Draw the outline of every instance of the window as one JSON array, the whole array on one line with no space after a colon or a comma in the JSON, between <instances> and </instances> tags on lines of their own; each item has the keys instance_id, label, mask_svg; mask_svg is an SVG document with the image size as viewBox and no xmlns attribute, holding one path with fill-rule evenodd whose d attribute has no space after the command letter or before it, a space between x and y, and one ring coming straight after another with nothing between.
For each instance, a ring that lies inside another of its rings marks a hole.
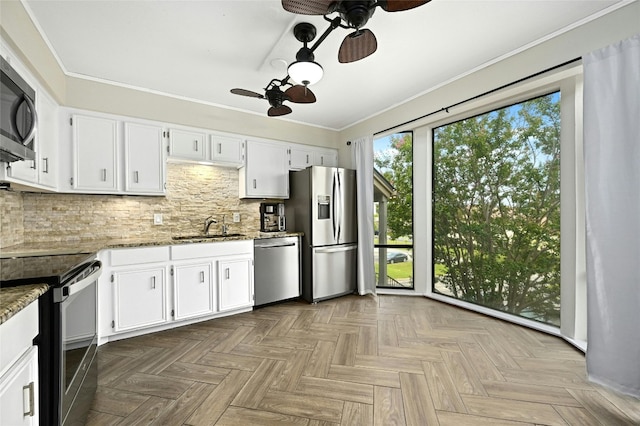
<instances>
[{"instance_id":1,"label":"window","mask_svg":"<svg viewBox=\"0 0 640 426\"><path fill-rule=\"evenodd\" d=\"M556 326L560 324L560 91L439 127L433 129L433 201L432 205L433 233L433 292Z\"/></svg>"},{"instance_id":2,"label":"window","mask_svg":"<svg viewBox=\"0 0 640 426\"><path fill-rule=\"evenodd\" d=\"M414 289L413 271L413 132L402 132L374 140L374 253L377 288Z\"/></svg>"}]
</instances>

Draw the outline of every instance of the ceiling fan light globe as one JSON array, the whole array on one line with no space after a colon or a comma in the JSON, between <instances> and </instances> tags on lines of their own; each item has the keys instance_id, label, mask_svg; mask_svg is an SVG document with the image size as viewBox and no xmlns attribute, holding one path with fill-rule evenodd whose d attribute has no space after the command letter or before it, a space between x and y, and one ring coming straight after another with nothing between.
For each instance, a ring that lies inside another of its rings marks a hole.
<instances>
[{"instance_id":1,"label":"ceiling fan light globe","mask_svg":"<svg viewBox=\"0 0 640 426\"><path fill-rule=\"evenodd\" d=\"M291 79L297 83L307 86L317 83L323 76L323 68L317 63L313 61L297 61L288 66L288 74Z\"/></svg>"}]
</instances>

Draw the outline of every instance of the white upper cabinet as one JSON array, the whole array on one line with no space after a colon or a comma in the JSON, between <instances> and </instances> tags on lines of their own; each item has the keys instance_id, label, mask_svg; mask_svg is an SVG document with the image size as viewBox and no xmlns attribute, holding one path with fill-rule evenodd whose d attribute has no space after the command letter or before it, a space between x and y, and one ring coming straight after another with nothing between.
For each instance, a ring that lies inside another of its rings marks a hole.
<instances>
[{"instance_id":1,"label":"white upper cabinet","mask_svg":"<svg viewBox=\"0 0 640 426\"><path fill-rule=\"evenodd\" d=\"M70 163L61 168L60 181L60 190L84 193L149 195L164 195L165 191L166 161L164 131L161 126L145 122L123 121L122 117L103 114L80 113L64 110L62 116L69 120L66 127L71 130L61 132L61 154L65 157L65 141L71 140L71 147L66 149L66 156L70 158Z\"/></svg>"},{"instance_id":2,"label":"white upper cabinet","mask_svg":"<svg viewBox=\"0 0 640 426\"><path fill-rule=\"evenodd\" d=\"M215 163L237 165L241 165L244 160L244 142L242 137L231 136L212 134L210 142L209 160Z\"/></svg>"},{"instance_id":3,"label":"white upper cabinet","mask_svg":"<svg viewBox=\"0 0 640 426\"><path fill-rule=\"evenodd\" d=\"M126 122L124 126L125 164L125 191L132 193L152 194L151 193L164 194L165 188L166 160L165 162L163 131L162 127Z\"/></svg>"},{"instance_id":4,"label":"white upper cabinet","mask_svg":"<svg viewBox=\"0 0 640 426\"><path fill-rule=\"evenodd\" d=\"M311 166L318 166L337 167L338 159L337 149L324 148L298 144L289 144L289 170L301 170Z\"/></svg>"},{"instance_id":5,"label":"white upper cabinet","mask_svg":"<svg viewBox=\"0 0 640 426\"><path fill-rule=\"evenodd\" d=\"M35 146L36 160L20 161L4 164L0 174L0 179L19 184L23 184L47 190L55 190L58 185L58 104L43 90L38 90L36 98L36 109L38 116L38 123L36 131L36 141Z\"/></svg>"},{"instance_id":6,"label":"white upper cabinet","mask_svg":"<svg viewBox=\"0 0 640 426\"><path fill-rule=\"evenodd\" d=\"M287 145L280 142L257 140L247 140L246 147L245 166L241 168L239 177L240 183L239 193L241 198L288 198L289 194L289 190L288 173L289 169L288 158L288 149Z\"/></svg>"},{"instance_id":7,"label":"white upper cabinet","mask_svg":"<svg viewBox=\"0 0 640 426\"><path fill-rule=\"evenodd\" d=\"M334 167L338 167L338 156L336 150L328 149L323 149L314 151L314 165L319 166Z\"/></svg>"},{"instance_id":8,"label":"white upper cabinet","mask_svg":"<svg viewBox=\"0 0 640 426\"><path fill-rule=\"evenodd\" d=\"M193 131L171 128L169 131L169 154L172 158L179 159L197 161L206 161L206 148L205 144L206 140L206 134L203 132Z\"/></svg>"},{"instance_id":9,"label":"white upper cabinet","mask_svg":"<svg viewBox=\"0 0 640 426\"><path fill-rule=\"evenodd\" d=\"M314 157L314 151L309 147L302 146L298 145L294 146L292 145L289 150L290 156L289 162L289 166L290 170L301 170L313 165Z\"/></svg>"},{"instance_id":10,"label":"white upper cabinet","mask_svg":"<svg viewBox=\"0 0 640 426\"><path fill-rule=\"evenodd\" d=\"M38 172L40 184L52 188L57 188L58 184L58 169L59 165L58 152L58 125L59 119L57 103L44 91L40 91L37 98L38 126L37 136L38 144L38 150L37 155L39 162Z\"/></svg>"},{"instance_id":11,"label":"white upper cabinet","mask_svg":"<svg viewBox=\"0 0 640 426\"><path fill-rule=\"evenodd\" d=\"M114 193L118 191L118 146L119 142L118 131L118 121L106 118L73 114L72 118L73 162L73 180L72 185L74 189L84 191Z\"/></svg>"}]
</instances>

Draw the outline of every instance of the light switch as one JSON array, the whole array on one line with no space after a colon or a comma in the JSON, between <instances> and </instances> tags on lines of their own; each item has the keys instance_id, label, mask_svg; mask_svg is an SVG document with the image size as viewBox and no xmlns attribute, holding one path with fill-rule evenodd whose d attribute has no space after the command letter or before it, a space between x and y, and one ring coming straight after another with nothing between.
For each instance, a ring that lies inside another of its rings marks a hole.
<instances>
[{"instance_id":1,"label":"light switch","mask_svg":"<svg viewBox=\"0 0 640 426\"><path fill-rule=\"evenodd\" d=\"M233 222L236 223L240 222L240 213L233 213Z\"/></svg>"},{"instance_id":2,"label":"light switch","mask_svg":"<svg viewBox=\"0 0 640 426\"><path fill-rule=\"evenodd\" d=\"M156 213L153 217L154 225L162 225L163 223L163 215L160 213Z\"/></svg>"}]
</instances>

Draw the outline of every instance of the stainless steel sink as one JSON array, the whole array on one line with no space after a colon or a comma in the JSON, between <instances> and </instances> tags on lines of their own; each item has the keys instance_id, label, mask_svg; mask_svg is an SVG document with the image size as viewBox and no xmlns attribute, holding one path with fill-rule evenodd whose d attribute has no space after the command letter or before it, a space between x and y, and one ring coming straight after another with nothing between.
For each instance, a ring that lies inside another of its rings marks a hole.
<instances>
[{"instance_id":1,"label":"stainless steel sink","mask_svg":"<svg viewBox=\"0 0 640 426\"><path fill-rule=\"evenodd\" d=\"M244 234L234 233L230 233L225 235L221 234L198 235L188 236L173 236L172 239L175 240L193 240L214 239L219 239L231 237L239 237L244 236Z\"/></svg>"}]
</instances>

